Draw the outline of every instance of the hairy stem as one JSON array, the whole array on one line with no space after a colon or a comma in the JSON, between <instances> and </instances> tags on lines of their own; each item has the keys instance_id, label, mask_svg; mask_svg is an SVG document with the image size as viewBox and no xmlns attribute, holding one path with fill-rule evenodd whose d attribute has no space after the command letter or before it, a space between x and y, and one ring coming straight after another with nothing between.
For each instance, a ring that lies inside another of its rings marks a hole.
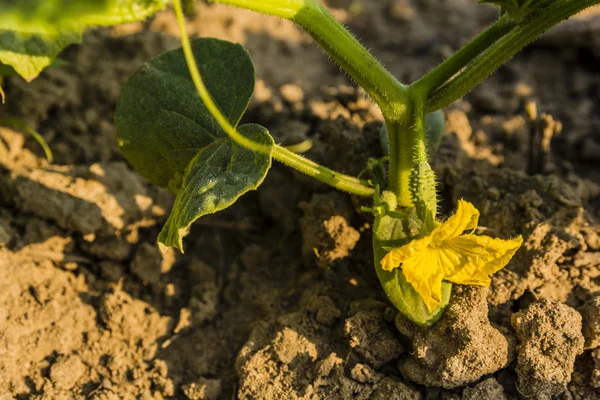
<instances>
[{"instance_id":1,"label":"hairy stem","mask_svg":"<svg viewBox=\"0 0 600 400\"><path fill-rule=\"evenodd\" d=\"M426 131L424 107L424 99L417 96L414 101L413 118L413 133L414 137L413 160L413 166L410 187L412 199L419 217L424 222L426 227L429 232L434 230L437 211L437 202L436 179L435 174L428 162L428 147Z\"/></svg>"},{"instance_id":2,"label":"hairy stem","mask_svg":"<svg viewBox=\"0 0 600 400\"><path fill-rule=\"evenodd\" d=\"M336 20L318 0L209 0L212 2L232 5L292 20L304 28L325 51L368 93L379 106L386 117L392 119L397 119L405 113L408 96L406 86L402 84L382 66L364 46Z\"/></svg>"},{"instance_id":3,"label":"hairy stem","mask_svg":"<svg viewBox=\"0 0 600 400\"><path fill-rule=\"evenodd\" d=\"M428 156L426 130L425 122L424 103L423 98L417 97L414 103L414 120L413 127L414 139L413 162L415 163L428 162Z\"/></svg>"},{"instance_id":4,"label":"hairy stem","mask_svg":"<svg viewBox=\"0 0 600 400\"><path fill-rule=\"evenodd\" d=\"M412 153L413 145L413 136L411 130L411 122L409 118L404 120L386 121L386 125L389 141L389 153L390 161L388 181L389 190L393 191L396 195L398 199L398 206L403 207L410 207L413 205L410 191L410 179L413 166L413 157Z\"/></svg>"},{"instance_id":5,"label":"hairy stem","mask_svg":"<svg viewBox=\"0 0 600 400\"><path fill-rule=\"evenodd\" d=\"M285 164L320 181L350 193L362 196L370 196L374 195L374 189L367 186L366 182L362 181L357 178L338 173L322 166L278 145L270 146L255 142L239 133L228 121L214 101L203 81L195 60L185 26L185 21L180 0L173 0L174 9L177 17L184 54L192 79L199 95L212 115L231 140L239 145L256 152L271 153L272 157Z\"/></svg>"},{"instance_id":6,"label":"hairy stem","mask_svg":"<svg viewBox=\"0 0 600 400\"><path fill-rule=\"evenodd\" d=\"M275 146L272 153L273 157L279 161L322 182L338 189L344 191L361 196L372 197L375 192L374 188L367 186L367 182L354 177L348 176L329 169L288 150L280 146Z\"/></svg>"},{"instance_id":7,"label":"hairy stem","mask_svg":"<svg viewBox=\"0 0 600 400\"><path fill-rule=\"evenodd\" d=\"M530 14L530 18L515 26L507 33L492 44L468 64L453 78L437 89L429 93L425 111L427 113L443 108L463 96L470 91L515 54L550 28L565 19L593 5L600 4L600 0L560 0L544 6Z\"/></svg>"}]
</instances>

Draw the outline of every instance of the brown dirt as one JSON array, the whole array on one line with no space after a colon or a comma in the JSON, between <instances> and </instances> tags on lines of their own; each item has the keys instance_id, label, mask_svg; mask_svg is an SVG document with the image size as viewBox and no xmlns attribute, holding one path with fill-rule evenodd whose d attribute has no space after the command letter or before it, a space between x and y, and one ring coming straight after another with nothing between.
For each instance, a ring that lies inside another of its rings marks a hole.
<instances>
[{"instance_id":1,"label":"brown dirt","mask_svg":"<svg viewBox=\"0 0 600 400\"><path fill-rule=\"evenodd\" d=\"M461 197L471 201L482 211L480 231L504 238L523 233L525 244L506 269L495 275L490 290L457 287L449 310L437 326L420 330L402 320L386 301L372 267L370 217L360 212L358 202L276 164L262 187L222 213L200 219L185 240L186 254L158 253L154 242L173 201L171 195L144 182L123 160L116 147L112 115L122 82L148 57L178 45L173 15L166 11L149 22L87 33L83 45L70 47L62 55L71 65L46 71L30 85L13 78L6 83L8 103L0 108L0 117L19 117L43 134L55 153L56 164L48 165L35 141L11 129L0 129L0 361L0 399L222 399L326 398L331 399L516 399L531 393L568 399L600 398L600 362L598 308L600 292L600 74L597 15L589 12L580 26L571 21L526 49L472 93L447 109L448 127L434 165L442 184L443 210L447 214ZM229 8L199 4L189 32L243 42L253 55L259 79L256 94L246 119L269 127L278 142L290 145L310 138L314 145L307 156L343 172L359 174L369 157L381 156L377 135L382 115L299 29L287 22ZM411 81L448 55L494 19L494 11L471 0L432 1L388 0L329 0L334 12L401 80ZM527 122L524 105L534 100L541 115L534 125Z\"/></svg>"}]
</instances>

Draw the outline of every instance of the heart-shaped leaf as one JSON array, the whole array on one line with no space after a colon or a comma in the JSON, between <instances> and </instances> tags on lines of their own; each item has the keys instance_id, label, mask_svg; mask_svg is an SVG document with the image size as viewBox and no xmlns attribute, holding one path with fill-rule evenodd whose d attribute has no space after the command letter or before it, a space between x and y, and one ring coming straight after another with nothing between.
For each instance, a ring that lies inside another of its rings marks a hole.
<instances>
[{"instance_id":1,"label":"heart-shaped leaf","mask_svg":"<svg viewBox=\"0 0 600 400\"><path fill-rule=\"evenodd\" d=\"M229 206L242 194L259 186L271 165L271 155L255 153L232 142L213 117L198 95L190 76L182 49L176 49L162 54L145 63L124 85L115 115L118 143L121 151L131 164L147 179L178 194L172 213L158 238L161 245L182 249L181 239L183 231L200 216L216 212ZM255 72L249 54L239 45L215 39L206 38L192 41L192 50L206 85L214 100L233 126L237 125L246 109L254 90ZM273 145L273 141L266 129L257 125L245 125L237 129L244 135L260 143Z\"/></svg>"}]
</instances>

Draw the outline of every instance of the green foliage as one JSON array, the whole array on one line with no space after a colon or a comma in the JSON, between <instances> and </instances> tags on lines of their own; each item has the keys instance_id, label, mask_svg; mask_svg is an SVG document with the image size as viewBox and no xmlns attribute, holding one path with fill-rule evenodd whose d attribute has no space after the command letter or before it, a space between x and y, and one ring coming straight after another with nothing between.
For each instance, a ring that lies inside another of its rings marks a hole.
<instances>
[{"instance_id":1,"label":"green foliage","mask_svg":"<svg viewBox=\"0 0 600 400\"><path fill-rule=\"evenodd\" d=\"M237 145L228 138L216 140L204 147L192 161L184 176L182 187L178 195L168 220L159 235L158 239L162 249L166 247L175 247L183 252L182 239L183 234L191 224L201 216L217 212L226 208L233 204L240 196L248 191L257 189L264 179L271 165L271 154L257 153ZM239 132L251 139L262 144L273 145L273 141L266 128L259 125L249 124L238 127Z\"/></svg>"},{"instance_id":2,"label":"green foliage","mask_svg":"<svg viewBox=\"0 0 600 400\"><path fill-rule=\"evenodd\" d=\"M218 124L197 94L181 48L163 53L144 64L124 85L115 115L118 143L121 151L138 172L151 182L178 194L172 213L159 238L161 244L182 249L181 242L182 231L200 216L218 211L230 205L242 194L257 187L263 180L271 164L271 155L256 153L234 144ZM233 127L237 126L247 107L254 90L255 78L254 68L249 55L242 46L215 39L197 39L191 43L195 59L215 102L224 113ZM244 125L238 129L245 136L263 144L273 145L267 130L257 125Z\"/></svg>"},{"instance_id":3,"label":"green foliage","mask_svg":"<svg viewBox=\"0 0 600 400\"><path fill-rule=\"evenodd\" d=\"M31 33L36 34L45 33L49 34L59 32L65 29L80 31L89 26L106 26L142 20L165 7L169 0L29 0L0 0L0 30L10 30L22 33Z\"/></svg>"},{"instance_id":4,"label":"green foliage","mask_svg":"<svg viewBox=\"0 0 600 400\"><path fill-rule=\"evenodd\" d=\"M30 81L37 77L44 68L51 64L56 55L68 45L80 42L84 29L90 26L105 26L119 24L144 19L166 6L167 0L83 0L79 1L61 0L0 0L0 63L11 67L26 80Z\"/></svg>"},{"instance_id":5,"label":"green foliage","mask_svg":"<svg viewBox=\"0 0 600 400\"><path fill-rule=\"evenodd\" d=\"M74 31L64 31L55 35L37 34L24 34L14 31L5 30L0 32L0 60L4 68L9 67L26 80L30 81L36 78L43 69L52 64L54 59L62 49L71 44L80 42L81 38L81 34ZM7 74L11 73L9 68Z\"/></svg>"},{"instance_id":6,"label":"green foliage","mask_svg":"<svg viewBox=\"0 0 600 400\"><path fill-rule=\"evenodd\" d=\"M452 284L441 279L470 284L489 285L488 264L500 268L509 260L494 253L486 237L470 238L475 247L459 246L453 259L443 260L438 247L461 236L462 230L451 224L474 230L479 213L471 204L470 214L464 214L465 201L443 230L437 219L437 196L435 175L427 159L434 156L444 131L444 115L440 109L466 94L517 52L552 26L600 0L481 0L501 7L504 16L475 39L412 85L401 84L316 0L211 0L290 19L301 25L324 49L368 94L380 107L387 126L380 133L382 147L386 156L379 160L371 159L367 169L377 186L375 190L368 182L330 170L275 144L266 129L257 125L244 125L235 130L254 90L254 70L250 58L241 46L213 39L196 39L190 49L180 0L173 0L184 49L167 52L146 63L124 86L115 117L119 147L132 165L151 182L177 193L174 209L159 236L161 247L171 246L182 249L182 235L198 217L227 208L246 192L261 184L274 158L333 187L361 196L374 196L374 208L362 208L374 214L373 247L376 272L389 299L406 316L419 325L430 325L439 319L448 303ZM476 281L470 280L475 275L461 276L462 270L449 275L444 269L447 264L451 269L464 258L481 274ZM388 190L380 192L379 188L385 186L386 174ZM389 164L387 175L383 164ZM473 255L486 254L486 259Z\"/></svg>"}]
</instances>

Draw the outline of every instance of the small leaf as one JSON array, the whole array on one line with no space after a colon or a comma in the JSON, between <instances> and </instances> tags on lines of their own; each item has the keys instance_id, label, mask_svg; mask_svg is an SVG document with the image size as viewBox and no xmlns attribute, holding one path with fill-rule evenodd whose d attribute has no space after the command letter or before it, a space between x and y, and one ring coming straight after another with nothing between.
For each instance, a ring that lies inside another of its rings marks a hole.
<instances>
[{"instance_id":1,"label":"small leaf","mask_svg":"<svg viewBox=\"0 0 600 400\"><path fill-rule=\"evenodd\" d=\"M30 81L37 77L42 70L51 64L60 51L67 46L81 41L81 34L73 31L65 31L56 35L48 35L43 33L35 34L25 34L14 31L4 30L0 30L0 62L6 66L12 67L15 71L27 81Z\"/></svg>"},{"instance_id":2,"label":"small leaf","mask_svg":"<svg viewBox=\"0 0 600 400\"><path fill-rule=\"evenodd\" d=\"M159 11L165 8L170 0L110 0L111 6L103 12L95 13L90 13L84 16L77 16L72 20L87 26L94 25L105 26L116 25L131 22L144 20Z\"/></svg>"},{"instance_id":3,"label":"small leaf","mask_svg":"<svg viewBox=\"0 0 600 400\"><path fill-rule=\"evenodd\" d=\"M144 19L165 7L168 0L83 0L79 1L57 0L32 0L0 1L0 62L12 68L27 81L35 79L45 67L49 66L60 51L70 44L80 43L83 30L90 26L109 26Z\"/></svg>"},{"instance_id":4,"label":"small leaf","mask_svg":"<svg viewBox=\"0 0 600 400\"><path fill-rule=\"evenodd\" d=\"M257 189L264 179L271 165L271 154L257 153L237 145L227 138L216 140L202 149L192 161L183 179L183 185L177 196L176 200L168 220L159 235L158 240L162 250L166 247L175 247L183 252L182 241L183 234L191 224L201 216L214 213L230 206L242 195L248 191ZM253 124L240 126L239 132L257 142L264 144L273 145L273 141L265 127Z\"/></svg>"},{"instance_id":5,"label":"small leaf","mask_svg":"<svg viewBox=\"0 0 600 400\"><path fill-rule=\"evenodd\" d=\"M69 0L29 0L7 1L0 1L0 29L26 33L57 33L63 30L73 30L80 31L89 26L100 25L104 26L142 20L164 8L168 2L167 0L79 0L75 1Z\"/></svg>"},{"instance_id":6,"label":"small leaf","mask_svg":"<svg viewBox=\"0 0 600 400\"><path fill-rule=\"evenodd\" d=\"M257 154L233 143L212 116L198 95L189 73L182 48L163 53L144 64L124 85L115 115L118 143L122 153L138 172L152 183L170 190L178 194L172 213L158 239L163 245L181 248L182 231L200 216L218 211L230 205L242 194L257 187L262 182L271 162L271 154ZM255 74L250 56L241 45L205 37L191 42L194 55L207 87L216 103L234 127L238 124L247 107L254 90ZM239 132L259 142L272 144L272 140L266 129L255 125L246 125L239 128Z\"/></svg>"}]
</instances>

